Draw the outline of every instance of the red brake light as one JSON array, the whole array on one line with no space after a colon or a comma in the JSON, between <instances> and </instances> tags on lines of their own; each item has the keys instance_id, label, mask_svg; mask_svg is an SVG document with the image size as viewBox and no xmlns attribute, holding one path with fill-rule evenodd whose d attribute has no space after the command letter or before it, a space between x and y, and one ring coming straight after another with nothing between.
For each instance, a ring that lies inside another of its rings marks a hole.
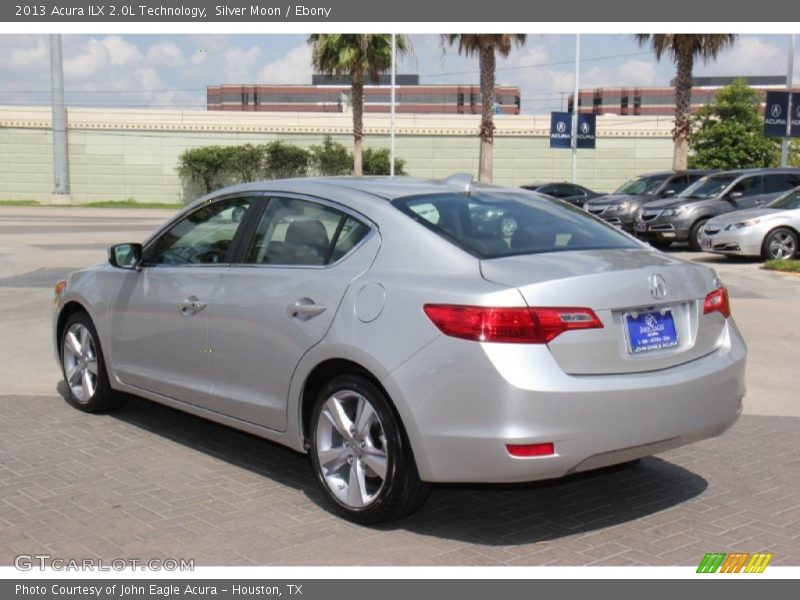
<instances>
[{"instance_id":1,"label":"red brake light","mask_svg":"<svg viewBox=\"0 0 800 600\"><path fill-rule=\"evenodd\" d=\"M516 457L524 457L550 456L555 454L554 445L551 441L546 443L530 444L521 445L511 444L506 445L507 450L510 455Z\"/></svg>"},{"instance_id":2,"label":"red brake light","mask_svg":"<svg viewBox=\"0 0 800 600\"><path fill-rule=\"evenodd\" d=\"M731 315L730 311L729 298L727 288L721 287L707 294L704 304L703 314L708 314L714 312L720 312L726 319Z\"/></svg>"},{"instance_id":3,"label":"red brake light","mask_svg":"<svg viewBox=\"0 0 800 600\"><path fill-rule=\"evenodd\" d=\"M473 341L488 342L544 344L548 343L562 333L571 330L603 328L603 324L590 308L573 307L515 308L428 304L423 307L426 315L445 335Z\"/></svg>"}]
</instances>

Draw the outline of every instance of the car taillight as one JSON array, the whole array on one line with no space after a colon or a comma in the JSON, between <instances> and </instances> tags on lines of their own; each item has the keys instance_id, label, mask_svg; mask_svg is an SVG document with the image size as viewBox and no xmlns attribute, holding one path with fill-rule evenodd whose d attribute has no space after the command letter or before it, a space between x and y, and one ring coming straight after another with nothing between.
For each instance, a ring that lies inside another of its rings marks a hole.
<instances>
[{"instance_id":1,"label":"car taillight","mask_svg":"<svg viewBox=\"0 0 800 600\"><path fill-rule=\"evenodd\" d=\"M727 319L730 315L730 309L728 291L726 287L720 287L707 295L704 301L704 305L703 314L707 314L715 312L719 312Z\"/></svg>"},{"instance_id":2,"label":"car taillight","mask_svg":"<svg viewBox=\"0 0 800 600\"><path fill-rule=\"evenodd\" d=\"M516 308L455 305L428 304L423 307L426 315L445 335L473 341L487 342L544 344L548 343L562 333L572 330L603 328L603 324L591 309L579 307L550 307L532 308L524 307Z\"/></svg>"}]
</instances>

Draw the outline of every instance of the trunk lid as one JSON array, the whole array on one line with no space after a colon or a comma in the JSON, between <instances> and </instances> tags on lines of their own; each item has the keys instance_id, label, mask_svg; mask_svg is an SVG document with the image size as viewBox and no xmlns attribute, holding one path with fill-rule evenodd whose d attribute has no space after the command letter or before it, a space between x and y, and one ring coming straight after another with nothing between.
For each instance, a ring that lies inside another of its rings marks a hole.
<instances>
[{"instance_id":1,"label":"trunk lid","mask_svg":"<svg viewBox=\"0 0 800 600\"><path fill-rule=\"evenodd\" d=\"M603 329L568 331L547 344L556 361L565 372L577 375L627 373L664 369L696 359L715 350L721 341L726 321L719 313L703 315L703 303L706 295L717 286L712 269L679 260L668 255L644 249L638 250L622 249L615 250L557 252L506 257L481 261L481 273L486 280L518 288L528 306L543 307L571 306L592 308L604 324ZM632 352L632 343L626 318L653 311L662 315L671 314L679 344L663 349ZM666 286L666 296L657 300L651 292L651 276L659 275Z\"/></svg>"}]
</instances>

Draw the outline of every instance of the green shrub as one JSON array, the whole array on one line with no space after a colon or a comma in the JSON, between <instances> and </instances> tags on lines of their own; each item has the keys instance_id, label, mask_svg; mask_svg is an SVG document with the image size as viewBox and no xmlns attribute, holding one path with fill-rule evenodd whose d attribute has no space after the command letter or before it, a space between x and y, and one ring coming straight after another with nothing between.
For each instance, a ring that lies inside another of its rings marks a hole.
<instances>
[{"instance_id":1,"label":"green shrub","mask_svg":"<svg viewBox=\"0 0 800 600\"><path fill-rule=\"evenodd\" d=\"M274 141L263 147L263 174L268 179L279 179L306 176L310 160L310 152L302 148L279 141Z\"/></svg>"},{"instance_id":2,"label":"green shrub","mask_svg":"<svg viewBox=\"0 0 800 600\"><path fill-rule=\"evenodd\" d=\"M363 171L363 175L390 175L390 150L387 148L374 149L370 148L365 148L362 153ZM403 168L405 164L404 160L395 157L394 163L395 169L395 175L406 175Z\"/></svg>"},{"instance_id":3,"label":"green shrub","mask_svg":"<svg viewBox=\"0 0 800 600\"><path fill-rule=\"evenodd\" d=\"M260 178L265 160L265 146L255 146L249 143L247 144L224 147L224 165L223 169L228 175L232 179L239 183L250 182L255 181Z\"/></svg>"},{"instance_id":4,"label":"green shrub","mask_svg":"<svg viewBox=\"0 0 800 600\"><path fill-rule=\"evenodd\" d=\"M176 169L179 175L190 183L196 182L202 184L206 194L225 185L224 177L229 163L229 151L223 146L204 146L185 150L179 157L178 165Z\"/></svg>"},{"instance_id":5,"label":"green shrub","mask_svg":"<svg viewBox=\"0 0 800 600\"><path fill-rule=\"evenodd\" d=\"M321 146L311 146L310 150L311 160L311 166L316 173L323 176L335 176L352 174L353 168L353 156L343 144L333 141L331 136L325 136Z\"/></svg>"}]
</instances>

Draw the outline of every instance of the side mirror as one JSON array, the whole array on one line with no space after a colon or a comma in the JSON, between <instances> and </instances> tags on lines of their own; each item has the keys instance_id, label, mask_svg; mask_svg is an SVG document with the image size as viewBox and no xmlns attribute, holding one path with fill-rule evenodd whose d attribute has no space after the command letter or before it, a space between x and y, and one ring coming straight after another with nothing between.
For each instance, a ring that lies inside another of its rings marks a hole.
<instances>
[{"instance_id":1,"label":"side mirror","mask_svg":"<svg viewBox=\"0 0 800 600\"><path fill-rule=\"evenodd\" d=\"M735 200L742 197L743 193L739 191L735 191L733 192L732 192L727 195L727 199L731 200Z\"/></svg>"},{"instance_id":2,"label":"side mirror","mask_svg":"<svg viewBox=\"0 0 800 600\"><path fill-rule=\"evenodd\" d=\"M109 263L116 268L131 270L138 270L142 259L142 245L138 243L125 243L114 245L109 248Z\"/></svg>"},{"instance_id":3,"label":"side mirror","mask_svg":"<svg viewBox=\"0 0 800 600\"><path fill-rule=\"evenodd\" d=\"M660 195L665 198L670 197L676 195L676 191L673 189L669 189L662 191Z\"/></svg>"}]
</instances>

